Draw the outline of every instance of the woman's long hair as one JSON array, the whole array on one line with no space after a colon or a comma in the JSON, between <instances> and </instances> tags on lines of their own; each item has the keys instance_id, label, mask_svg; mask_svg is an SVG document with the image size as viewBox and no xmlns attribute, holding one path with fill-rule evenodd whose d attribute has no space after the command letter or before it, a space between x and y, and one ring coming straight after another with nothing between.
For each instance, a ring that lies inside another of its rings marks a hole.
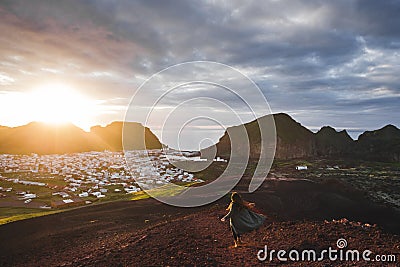
<instances>
[{"instance_id":1,"label":"woman's long hair","mask_svg":"<svg viewBox=\"0 0 400 267\"><path fill-rule=\"evenodd\" d=\"M247 206L246 202L245 202L237 192L233 192L231 196L231 201L227 209L225 210L231 210L233 205L234 204L238 205L239 208L246 208Z\"/></svg>"}]
</instances>

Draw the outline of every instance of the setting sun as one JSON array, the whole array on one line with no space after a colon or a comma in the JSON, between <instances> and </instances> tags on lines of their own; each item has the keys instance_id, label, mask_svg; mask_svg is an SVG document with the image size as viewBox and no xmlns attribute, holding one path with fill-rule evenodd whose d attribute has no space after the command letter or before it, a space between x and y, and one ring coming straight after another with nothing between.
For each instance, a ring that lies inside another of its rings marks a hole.
<instances>
[{"instance_id":1,"label":"setting sun","mask_svg":"<svg viewBox=\"0 0 400 267\"><path fill-rule=\"evenodd\" d=\"M69 123L73 123L82 127L88 122L93 113L93 103L78 92L66 85L62 84L47 84L39 87L31 92L29 96L29 100L31 108L31 112L30 116L32 120L55 124Z\"/></svg>"},{"instance_id":2,"label":"setting sun","mask_svg":"<svg viewBox=\"0 0 400 267\"><path fill-rule=\"evenodd\" d=\"M60 124L71 123L87 131L94 125L99 114L102 114L102 103L98 100L92 98L80 91L83 89L61 82L45 83L36 85L24 92L18 91L0 92L0 106L4 112L0 112L0 120L4 125L13 126L17 126L26 124L30 122L36 121L54 124Z\"/></svg>"},{"instance_id":3,"label":"setting sun","mask_svg":"<svg viewBox=\"0 0 400 267\"><path fill-rule=\"evenodd\" d=\"M39 89L32 92L30 96L30 99L34 108L32 111L33 112L33 116L36 120L49 123L60 123L71 122L75 117L77 111L74 107L76 103L79 105L81 101L79 96L66 86L56 84L58 85L46 85Z\"/></svg>"}]
</instances>

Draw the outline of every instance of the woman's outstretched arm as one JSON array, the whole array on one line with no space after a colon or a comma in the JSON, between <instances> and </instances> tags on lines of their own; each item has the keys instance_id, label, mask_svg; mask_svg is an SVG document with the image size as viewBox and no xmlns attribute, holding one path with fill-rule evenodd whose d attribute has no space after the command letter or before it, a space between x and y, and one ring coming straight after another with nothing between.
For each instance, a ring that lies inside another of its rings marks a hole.
<instances>
[{"instance_id":1,"label":"woman's outstretched arm","mask_svg":"<svg viewBox=\"0 0 400 267\"><path fill-rule=\"evenodd\" d=\"M230 209L228 213L229 214L227 214L222 218L221 219L222 223L223 222L230 218L231 217L232 209Z\"/></svg>"}]
</instances>

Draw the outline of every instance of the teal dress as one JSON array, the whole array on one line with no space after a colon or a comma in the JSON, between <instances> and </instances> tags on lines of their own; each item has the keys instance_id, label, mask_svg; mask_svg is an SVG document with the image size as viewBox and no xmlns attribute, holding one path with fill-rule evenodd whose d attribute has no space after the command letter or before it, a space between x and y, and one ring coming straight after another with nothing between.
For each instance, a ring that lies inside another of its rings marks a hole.
<instances>
[{"instance_id":1,"label":"teal dress","mask_svg":"<svg viewBox=\"0 0 400 267\"><path fill-rule=\"evenodd\" d=\"M238 235L238 236L244 233L251 231L260 227L264 222L266 218L264 215L257 213L252 211L247 208L235 203L233 203L232 207L228 214L224 217L226 221L226 219L230 218L230 225L234 234Z\"/></svg>"}]
</instances>

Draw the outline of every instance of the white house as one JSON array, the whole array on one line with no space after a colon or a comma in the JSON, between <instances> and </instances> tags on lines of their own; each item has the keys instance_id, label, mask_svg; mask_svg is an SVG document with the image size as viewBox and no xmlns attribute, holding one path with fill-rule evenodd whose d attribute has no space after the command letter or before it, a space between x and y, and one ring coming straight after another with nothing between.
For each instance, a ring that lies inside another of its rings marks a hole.
<instances>
[{"instance_id":1,"label":"white house","mask_svg":"<svg viewBox=\"0 0 400 267\"><path fill-rule=\"evenodd\" d=\"M78 195L80 197L87 197L90 195L86 192L83 192Z\"/></svg>"},{"instance_id":2,"label":"white house","mask_svg":"<svg viewBox=\"0 0 400 267\"><path fill-rule=\"evenodd\" d=\"M296 170L307 170L308 168L308 167L304 165L305 166L296 166Z\"/></svg>"},{"instance_id":3,"label":"white house","mask_svg":"<svg viewBox=\"0 0 400 267\"><path fill-rule=\"evenodd\" d=\"M32 193L28 193L24 195L23 198L24 199L30 199L38 197L37 196L37 195Z\"/></svg>"}]
</instances>

